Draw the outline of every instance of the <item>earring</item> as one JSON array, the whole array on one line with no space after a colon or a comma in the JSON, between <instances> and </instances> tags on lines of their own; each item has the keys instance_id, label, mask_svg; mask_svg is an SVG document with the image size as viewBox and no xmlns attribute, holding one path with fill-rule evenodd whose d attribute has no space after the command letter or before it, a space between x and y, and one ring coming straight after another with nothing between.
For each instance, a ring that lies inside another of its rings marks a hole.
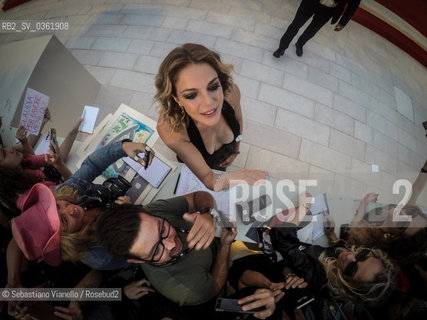
<instances>
[{"instance_id":1,"label":"earring","mask_svg":"<svg viewBox=\"0 0 427 320\"><path fill-rule=\"evenodd\" d=\"M179 105L181 114L182 115L182 119L184 119L186 115L185 110L183 106Z\"/></svg>"},{"instance_id":2,"label":"earring","mask_svg":"<svg viewBox=\"0 0 427 320\"><path fill-rule=\"evenodd\" d=\"M383 235L385 239L386 239L395 238L393 237L395 236L390 233L384 233Z\"/></svg>"}]
</instances>

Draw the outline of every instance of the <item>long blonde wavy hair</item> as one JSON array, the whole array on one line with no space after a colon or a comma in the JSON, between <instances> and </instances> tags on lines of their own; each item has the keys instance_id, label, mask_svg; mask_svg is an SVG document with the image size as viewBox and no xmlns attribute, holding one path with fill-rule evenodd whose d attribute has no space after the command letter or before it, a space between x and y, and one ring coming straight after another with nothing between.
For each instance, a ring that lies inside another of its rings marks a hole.
<instances>
[{"instance_id":1,"label":"long blonde wavy hair","mask_svg":"<svg viewBox=\"0 0 427 320\"><path fill-rule=\"evenodd\" d=\"M231 74L233 67L234 66L222 63L219 55L215 52L199 44L188 43L176 48L170 52L160 65L158 73L155 79L155 84L157 91L155 98L159 105L158 107L160 116L170 124L171 127L175 132L188 125L188 119L186 113L181 108L175 100L176 92L175 84L178 76L181 70L190 64L197 64L206 63L212 67L216 72L224 93L224 95L229 91L233 84Z\"/></svg>"},{"instance_id":2,"label":"long blonde wavy hair","mask_svg":"<svg viewBox=\"0 0 427 320\"><path fill-rule=\"evenodd\" d=\"M355 281L350 278L344 277L337 264L337 259L334 257L327 257L325 253L322 253L319 259L325 270L328 280L328 287L332 295L337 299L344 300L348 300L361 303L368 305L376 305L380 304L387 299L394 289L396 282L396 271L394 266L385 253L378 249L370 249L374 256L381 260L384 268L382 272L376 275L374 280L370 282L365 282ZM358 247L352 246L349 250L356 254L367 248L363 247ZM348 249L340 248L336 251L337 255L342 252Z\"/></svg>"},{"instance_id":3,"label":"long blonde wavy hair","mask_svg":"<svg viewBox=\"0 0 427 320\"><path fill-rule=\"evenodd\" d=\"M71 233L61 230L60 239L61 257L63 261L76 262L80 260L83 253L88 251L91 246L97 243L96 234L96 221L94 221L77 232ZM76 204L77 200L79 196L78 191L68 186L64 186L54 192L55 197L57 201L61 200Z\"/></svg>"}]
</instances>

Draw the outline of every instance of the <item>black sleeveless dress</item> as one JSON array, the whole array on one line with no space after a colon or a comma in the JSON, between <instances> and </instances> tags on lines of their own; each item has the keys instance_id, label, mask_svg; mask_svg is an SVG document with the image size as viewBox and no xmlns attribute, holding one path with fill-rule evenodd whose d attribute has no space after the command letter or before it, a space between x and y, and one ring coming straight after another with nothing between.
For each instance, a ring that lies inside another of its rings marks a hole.
<instances>
[{"instance_id":1,"label":"black sleeveless dress","mask_svg":"<svg viewBox=\"0 0 427 320\"><path fill-rule=\"evenodd\" d=\"M204 143L199 131L194 122L190 117L189 119L189 123L187 127L187 132L191 142L200 152L205 160L209 167L213 169L226 170L222 167L218 166L224 161L231 155L237 151L236 148L237 148L236 143L241 140L240 129L240 125L236 118L235 112L229 103L224 100L224 103L222 109L222 114L233 133L234 137L233 141L227 144L222 145L221 147L212 154L209 154L205 147ZM178 158L177 156L178 161L181 162L183 161Z\"/></svg>"}]
</instances>

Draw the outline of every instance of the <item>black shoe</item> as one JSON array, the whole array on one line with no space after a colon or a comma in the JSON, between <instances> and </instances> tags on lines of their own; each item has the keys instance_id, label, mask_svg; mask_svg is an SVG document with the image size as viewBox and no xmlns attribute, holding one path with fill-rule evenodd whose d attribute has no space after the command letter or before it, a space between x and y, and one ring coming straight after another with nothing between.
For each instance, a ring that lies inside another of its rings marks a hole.
<instances>
[{"instance_id":1,"label":"black shoe","mask_svg":"<svg viewBox=\"0 0 427 320\"><path fill-rule=\"evenodd\" d=\"M303 55L303 47L296 44L295 47L296 45L296 54L299 58L300 57Z\"/></svg>"},{"instance_id":2,"label":"black shoe","mask_svg":"<svg viewBox=\"0 0 427 320\"><path fill-rule=\"evenodd\" d=\"M279 58L283 55L286 49L282 49L280 48L276 50L273 54L274 57Z\"/></svg>"}]
</instances>

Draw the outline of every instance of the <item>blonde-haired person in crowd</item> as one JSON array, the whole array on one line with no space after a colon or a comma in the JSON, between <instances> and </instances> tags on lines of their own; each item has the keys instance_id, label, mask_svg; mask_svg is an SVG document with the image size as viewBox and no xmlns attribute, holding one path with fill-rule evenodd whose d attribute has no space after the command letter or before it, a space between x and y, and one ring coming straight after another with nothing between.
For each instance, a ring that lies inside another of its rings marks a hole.
<instances>
[{"instance_id":1,"label":"blonde-haired person in crowd","mask_svg":"<svg viewBox=\"0 0 427 320\"><path fill-rule=\"evenodd\" d=\"M164 143L177 154L178 161L184 162L205 185L209 189L216 191L228 188L231 180L244 180L251 184L266 177L267 172L256 170L239 170L222 174L215 174L212 169L224 170L231 165L239 153L240 142L242 138L243 123L239 88L233 82L231 76L232 66L222 63L219 54L201 45L188 43L171 51L161 64L155 82L157 92L155 97L159 104L160 115L158 121L158 131Z\"/></svg>"},{"instance_id":2,"label":"blonde-haired person in crowd","mask_svg":"<svg viewBox=\"0 0 427 320\"><path fill-rule=\"evenodd\" d=\"M332 297L341 301L350 301L367 306L379 306L388 299L396 286L396 270L394 265L383 251L374 248L360 247L347 247L344 241L335 242L333 246L326 248L316 245L310 245L300 242L297 236L298 226L290 221L269 229L269 234L274 250L280 253L283 258L281 262L274 262L265 255L253 254L234 261L229 273L229 280L235 289L240 289L245 286L251 286L274 289L281 289L285 286L289 288L289 281L293 281L292 288L301 288L305 286L316 298L314 312L323 312L323 301L327 301ZM286 298L276 301L285 311L292 318L292 299L288 302ZM333 227L327 228L325 223L325 232L329 235L333 231Z\"/></svg>"}]
</instances>

